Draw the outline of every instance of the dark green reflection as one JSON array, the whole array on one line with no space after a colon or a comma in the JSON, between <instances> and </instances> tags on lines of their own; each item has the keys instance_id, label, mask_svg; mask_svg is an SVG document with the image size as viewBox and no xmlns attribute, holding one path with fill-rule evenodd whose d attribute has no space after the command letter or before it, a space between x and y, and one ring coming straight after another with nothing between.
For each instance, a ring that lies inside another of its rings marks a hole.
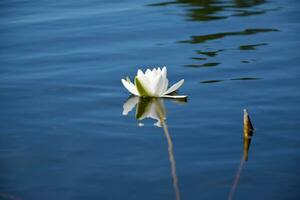
<instances>
[{"instance_id":1,"label":"dark green reflection","mask_svg":"<svg viewBox=\"0 0 300 200\"><path fill-rule=\"evenodd\" d=\"M224 80L209 80L205 81L201 81L200 83L206 84L210 83L214 83L221 82Z\"/></svg>"},{"instance_id":2,"label":"dark green reflection","mask_svg":"<svg viewBox=\"0 0 300 200\"><path fill-rule=\"evenodd\" d=\"M242 45L238 48L241 50L254 50L258 48L256 47L268 45L267 43L259 43L261 44L247 45Z\"/></svg>"},{"instance_id":3,"label":"dark green reflection","mask_svg":"<svg viewBox=\"0 0 300 200\"><path fill-rule=\"evenodd\" d=\"M266 8L262 6L257 6L265 3L265 0L227 0L229 1L221 0L176 0L172 1L161 1L163 2L147 5L150 6L168 6L177 5L183 7L186 11L185 15L187 20L192 21L205 22L230 18L233 17L245 17L264 14L267 12L277 10L273 8ZM190 39L176 42L180 43L201 44L206 42L212 40L222 39L229 36L240 36L251 35L259 33L279 31L277 29L267 28L252 28L233 32L220 32L204 35L195 35L190 37ZM219 53L229 49L221 49L213 51L207 51L202 49L197 51L196 50L197 54L203 55L199 57L192 57L191 59L199 61L206 59L202 57L203 56L210 57L216 57ZM219 65L214 59L211 62L205 63L188 64L183 66L190 67L213 67ZM262 43L261 44L247 45L238 46L239 50L255 50L259 46L266 45L268 44ZM248 63L248 61L240 61L243 63Z\"/></svg>"},{"instance_id":4,"label":"dark green reflection","mask_svg":"<svg viewBox=\"0 0 300 200\"><path fill-rule=\"evenodd\" d=\"M220 64L219 62L208 62L210 63L199 64L195 64L183 65L186 67L190 67L194 68L201 67L214 67Z\"/></svg>"},{"instance_id":5,"label":"dark green reflection","mask_svg":"<svg viewBox=\"0 0 300 200\"><path fill-rule=\"evenodd\" d=\"M198 60L207 60L207 58L199 57L192 57L189 59Z\"/></svg>"},{"instance_id":6,"label":"dark green reflection","mask_svg":"<svg viewBox=\"0 0 300 200\"><path fill-rule=\"evenodd\" d=\"M240 10L240 12L236 14L232 15L234 16L245 17L253 15L258 15L266 13L267 10L259 11L250 11Z\"/></svg>"},{"instance_id":7,"label":"dark green reflection","mask_svg":"<svg viewBox=\"0 0 300 200\"><path fill-rule=\"evenodd\" d=\"M229 80L235 80L233 81L237 80L241 81L254 80L259 80L262 78L252 77L242 77L238 78L233 78ZM214 83L218 82L227 81L225 80L213 79L215 80L210 80L200 81L200 83L206 83L204 84L209 83Z\"/></svg>"},{"instance_id":8,"label":"dark green reflection","mask_svg":"<svg viewBox=\"0 0 300 200\"><path fill-rule=\"evenodd\" d=\"M260 4L265 3L265 0L234 0L234 4L235 3L237 7L242 8L255 6Z\"/></svg>"},{"instance_id":9,"label":"dark green reflection","mask_svg":"<svg viewBox=\"0 0 300 200\"><path fill-rule=\"evenodd\" d=\"M262 78L252 77L241 77L239 78L233 78L230 80L241 80L239 81L248 80L258 80Z\"/></svg>"},{"instance_id":10,"label":"dark green reflection","mask_svg":"<svg viewBox=\"0 0 300 200\"><path fill-rule=\"evenodd\" d=\"M250 62L246 60L242 60L241 63L248 63Z\"/></svg>"},{"instance_id":11,"label":"dark green reflection","mask_svg":"<svg viewBox=\"0 0 300 200\"><path fill-rule=\"evenodd\" d=\"M198 54L204 55L210 57L214 57L218 55L218 53L224 51L224 49L219 49L221 50L213 51L197 51Z\"/></svg>"},{"instance_id":12,"label":"dark green reflection","mask_svg":"<svg viewBox=\"0 0 300 200\"><path fill-rule=\"evenodd\" d=\"M190 40L180 41L178 42L181 43L188 43L195 44L204 43L210 40L214 40L223 38L229 36L240 36L257 34L258 33L271 32L280 31L276 29L245 29L244 31L234 32L226 32L211 34L206 35L192 36Z\"/></svg>"},{"instance_id":13,"label":"dark green reflection","mask_svg":"<svg viewBox=\"0 0 300 200\"><path fill-rule=\"evenodd\" d=\"M261 33L272 32L279 31L276 29L245 29L245 30L237 32L227 32L217 33L205 35L193 36L188 40L183 41L179 41L179 43L183 43L198 44L208 42L206 41L221 39L225 37L232 36L243 36L256 34ZM216 57L219 53L230 49L218 49L220 50L212 51L196 50L196 53L201 55L213 58L211 57ZM239 50L245 51L248 50L256 50L257 47L267 45L267 43L258 43L260 44L247 45L243 45L239 46ZM184 65L187 67L213 67L218 65L221 63L215 62L207 62L209 63L199 64L190 64ZM242 61L242 63L248 63L248 61ZM198 60L194 58L193 58L191 59Z\"/></svg>"},{"instance_id":14,"label":"dark green reflection","mask_svg":"<svg viewBox=\"0 0 300 200\"><path fill-rule=\"evenodd\" d=\"M256 6L265 2L265 0L240 0L226 1L226 2L218 0L179 0L175 1L169 1L153 4L147 6L167 6L175 4L184 5L189 6L188 11L186 15L188 17L187 20L198 21L203 21L218 20L227 18L231 16L238 16L242 17L245 16L262 14L266 12L267 10L257 8L253 9L252 7Z\"/></svg>"}]
</instances>

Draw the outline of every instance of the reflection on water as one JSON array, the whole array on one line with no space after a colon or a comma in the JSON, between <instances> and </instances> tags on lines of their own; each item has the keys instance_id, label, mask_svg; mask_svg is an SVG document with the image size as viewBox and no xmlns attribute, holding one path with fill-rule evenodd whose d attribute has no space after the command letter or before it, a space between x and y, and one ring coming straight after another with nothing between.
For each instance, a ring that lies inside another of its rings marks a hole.
<instances>
[{"instance_id":1,"label":"reflection on water","mask_svg":"<svg viewBox=\"0 0 300 200\"><path fill-rule=\"evenodd\" d=\"M223 199L227 198L239 165L239 159L243 159L241 179L233 198L247 200L255 198L297 199L299 189L300 148L299 144L300 136L297 131L300 127L300 109L299 48L300 43L297 31L300 27L298 6L300 1L208 0L197 0L87 1L69 0L58 1L7 1L1 1L1 67L1 107L0 162L1 166L0 187L0 199L18 198L37 200L102 199L109 200L120 199L165 200L170 194L175 200L175 193L183 199ZM144 68L159 65L171 66L172 79L185 78L186 82L185 92L190 95L191 101L183 106L171 105L171 100L160 101L160 116L154 102L141 101L137 98L131 99L124 107L124 114L129 113L126 117L121 114L127 93L118 80L126 74L136 73L136 67ZM250 146L249 137L242 141L242 129L238 130L242 124L236 121L236 111L243 105L252 109L255 125L265 132L259 136L254 133ZM144 6L148 3L173 2L164 6ZM178 41L194 40L193 35L203 43L179 43ZM181 67L187 63L202 66L198 68ZM275 31L255 32L255 29L264 30L271 29ZM270 10L277 7L283 8L275 12ZM268 119L268 124L258 119ZM219 65L206 64L219 62ZM247 180L248 172L252 175ZM153 132L158 135L145 134ZM235 143L237 148L231 148Z\"/></svg>"},{"instance_id":2,"label":"reflection on water","mask_svg":"<svg viewBox=\"0 0 300 200\"><path fill-rule=\"evenodd\" d=\"M201 83L207 84L210 83L214 83L221 82L224 80L208 80L204 81L199 82Z\"/></svg>"},{"instance_id":3,"label":"reflection on water","mask_svg":"<svg viewBox=\"0 0 300 200\"><path fill-rule=\"evenodd\" d=\"M176 1L172 1L152 4L148 6L166 6L174 4L185 5L192 6L188 10L187 16L187 20L198 21L205 21L225 19L231 16L237 16L241 17L253 15L257 15L262 14L268 11L267 9L257 8L252 8L265 2L265 0L237 0L225 2L218 0L178 0Z\"/></svg>"},{"instance_id":4,"label":"reflection on water","mask_svg":"<svg viewBox=\"0 0 300 200\"><path fill-rule=\"evenodd\" d=\"M190 40L178 41L178 43L183 43L198 44L208 42L206 41L221 39L225 37L234 36L243 36L269 32L275 32L279 30L275 29L266 29L263 28L259 29L246 29L242 31L234 32L226 32L210 34L207 35L191 36ZM203 56L211 57L216 57L219 53L224 51L227 50L233 50L231 49L222 49L224 48L214 51L210 51L196 50L196 53L199 54ZM260 44L243 45L239 46L239 50L245 51L246 50L256 50L257 47L267 45L267 43L258 43ZM213 67L218 65L221 63L215 62L206 62L208 63L198 64L191 64L183 65L186 67ZM202 60L196 57L194 57L191 59L196 60Z\"/></svg>"},{"instance_id":5,"label":"reflection on water","mask_svg":"<svg viewBox=\"0 0 300 200\"><path fill-rule=\"evenodd\" d=\"M233 78L229 80L238 81L242 81L255 80L259 80L262 78L252 77L242 77L238 78ZM208 84L209 83L213 83L222 82L226 80L221 80L215 79L217 80L210 80L200 81L200 83Z\"/></svg>"},{"instance_id":6,"label":"reflection on water","mask_svg":"<svg viewBox=\"0 0 300 200\"><path fill-rule=\"evenodd\" d=\"M243 125L244 125L243 132L243 155L241 159L240 164L235 177L234 182L232 186L231 190L228 197L228 200L232 200L234 196L234 194L238 185L242 170L243 167L246 161L248 161L248 158L249 150L251 142L251 137L252 139L254 129L252 124L247 110L245 109L244 108Z\"/></svg>"},{"instance_id":7,"label":"reflection on water","mask_svg":"<svg viewBox=\"0 0 300 200\"><path fill-rule=\"evenodd\" d=\"M209 63L199 64L195 64L183 65L186 67L195 67L193 68L200 67L214 67L220 64L219 62L207 62Z\"/></svg>"},{"instance_id":8,"label":"reflection on water","mask_svg":"<svg viewBox=\"0 0 300 200\"><path fill-rule=\"evenodd\" d=\"M238 48L241 50L255 50L257 47L262 46L269 45L266 43L259 43L261 44L247 45L242 45Z\"/></svg>"},{"instance_id":9,"label":"reflection on water","mask_svg":"<svg viewBox=\"0 0 300 200\"><path fill-rule=\"evenodd\" d=\"M185 16L187 17L186 20L190 21L207 22L217 20L226 19L230 17L245 17L264 14L268 11L272 11L276 9L270 8L266 9L259 6L267 2L264 0L233 0L229 1L215 0L179 0L175 1L169 1L148 5L151 6L157 6L180 5L187 7ZM197 35L191 36L189 40L176 41L179 43L200 44L205 43L211 40L215 40L224 38L230 36L239 36L254 35L252 34L271 32L278 31L277 29L267 28L250 28L241 31L233 32L225 32L215 33L204 35ZM229 49L221 48L215 51L196 50L197 55L198 53L202 57L196 57L194 56L190 59L199 61L208 59L204 57L213 58L211 57L216 57L219 53ZM184 64L185 67L213 67L221 64L214 61L203 63ZM259 46L268 45L265 43L260 43L258 44L242 45L236 48L242 51L245 50L255 50ZM248 63L248 61L241 61L241 63Z\"/></svg>"},{"instance_id":10,"label":"reflection on water","mask_svg":"<svg viewBox=\"0 0 300 200\"><path fill-rule=\"evenodd\" d=\"M176 161L174 155L173 145L171 136L168 129L166 121L166 110L164 104L164 100L161 98L143 98L132 96L123 104L123 115L127 115L135 106L136 108L135 118L139 121L138 125L143 127L143 123L139 122L147 118L151 118L158 121L154 125L158 127L162 127L167 141L168 147L168 151L171 168L171 174L173 181L173 186L175 193L176 200L180 200L180 193L178 179L176 169ZM174 99L172 100L181 104L186 101Z\"/></svg>"},{"instance_id":11,"label":"reflection on water","mask_svg":"<svg viewBox=\"0 0 300 200\"><path fill-rule=\"evenodd\" d=\"M209 57L213 57L217 56L218 53L224 51L224 49L219 49L221 50L213 51L197 51L198 54L204 55Z\"/></svg>"},{"instance_id":12,"label":"reflection on water","mask_svg":"<svg viewBox=\"0 0 300 200\"><path fill-rule=\"evenodd\" d=\"M162 127L162 124L166 118L166 111L164 105L163 99L159 98L142 98L135 96L131 96L123 105L123 115L127 115L135 106L136 108L135 118L139 121L137 125L143 125L141 121L147 118L151 118L155 120L158 120L153 124L158 127Z\"/></svg>"},{"instance_id":13,"label":"reflection on water","mask_svg":"<svg viewBox=\"0 0 300 200\"><path fill-rule=\"evenodd\" d=\"M236 48L229 48L225 49L221 49L214 51L209 51L197 50L196 53L201 55L202 56L206 56L206 58L204 57L191 57L191 59L196 60L207 60L209 56L211 58L218 56L217 55L221 52L222 52L226 50L236 50ZM257 48L257 47L269 45L266 43L260 43L258 44L242 45L238 47L238 49L243 51L256 50ZM184 66L191 67L196 67L211 66L207 63L205 63L203 64L186 65ZM240 61L243 63L247 63L250 61ZM212 65L215 66L217 65Z\"/></svg>"},{"instance_id":14,"label":"reflection on water","mask_svg":"<svg viewBox=\"0 0 300 200\"><path fill-rule=\"evenodd\" d=\"M234 78L230 80L258 80L262 78L252 77L242 77L240 78Z\"/></svg>"},{"instance_id":15,"label":"reflection on water","mask_svg":"<svg viewBox=\"0 0 300 200\"><path fill-rule=\"evenodd\" d=\"M258 33L271 32L280 31L276 29L244 29L246 30L235 32L227 32L217 33L213 34L196 36L192 36L190 40L180 41L178 42L183 43L189 43L193 44L204 43L210 40L214 40L223 38L229 36L239 36L256 34Z\"/></svg>"}]
</instances>

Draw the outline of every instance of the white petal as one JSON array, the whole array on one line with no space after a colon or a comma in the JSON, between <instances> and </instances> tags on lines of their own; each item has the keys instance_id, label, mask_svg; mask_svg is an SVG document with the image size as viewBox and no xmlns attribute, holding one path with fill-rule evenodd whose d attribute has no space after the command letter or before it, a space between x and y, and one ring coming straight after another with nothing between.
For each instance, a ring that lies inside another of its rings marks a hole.
<instances>
[{"instance_id":1,"label":"white petal","mask_svg":"<svg viewBox=\"0 0 300 200\"><path fill-rule=\"evenodd\" d=\"M157 76L159 73L158 69L154 68L154 71L153 76Z\"/></svg>"},{"instance_id":2,"label":"white petal","mask_svg":"<svg viewBox=\"0 0 300 200\"><path fill-rule=\"evenodd\" d=\"M168 88L168 82L167 75L167 71L166 67L163 67L162 72L163 81L162 88L162 94L166 92Z\"/></svg>"},{"instance_id":3,"label":"white petal","mask_svg":"<svg viewBox=\"0 0 300 200\"><path fill-rule=\"evenodd\" d=\"M145 75L147 75L151 74L151 70L149 69L147 69L145 73Z\"/></svg>"},{"instance_id":4,"label":"white petal","mask_svg":"<svg viewBox=\"0 0 300 200\"><path fill-rule=\"evenodd\" d=\"M154 78L155 72L153 68L152 72L150 69L149 80L152 80Z\"/></svg>"},{"instance_id":5,"label":"white petal","mask_svg":"<svg viewBox=\"0 0 300 200\"><path fill-rule=\"evenodd\" d=\"M143 75L144 77L144 72L143 74L142 70L139 69L137 73L138 78L142 77Z\"/></svg>"},{"instance_id":6,"label":"white petal","mask_svg":"<svg viewBox=\"0 0 300 200\"><path fill-rule=\"evenodd\" d=\"M153 91L151 85L152 85L151 80L152 79L148 79L148 77L140 70L138 70L137 76L139 80L143 86L150 94L151 95L153 95Z\"/></svg>"},{"instance_id":7,"label":"white petal","mask_svg":"<svg viewBox=\"0 0 300 200\"><path fill-rule=\"evenodd\" d=\"M145 76L149 79L147 80L151 80L152 75L152 71L149 69L147 69L145 73Z\"/></svg>"},{"instance_id":8,"label":"white petal","mask_svg":"<svg viewBox=\"0 0 300 200\"><path fill-rule=\"evenodd\" d=\"M132 83L127 81L123 79L121 79L122 82L125 88L131 93L137 96L139 96L139 94L136 88Z\"/></svg>"},{"instance_id":9,"label":"white petal","mask_svg":"<svg viewBox=\"0 0 300 200\"><path fill-rule=\"evenodd\" d=\"M152 76L155 76L156 75L156 71L157 71L155 67L152 71Z\"/></svg>"},{"instance_id":10,"label":"white petal","mask_svg":"<svg viewBox=\"0 0 300 200\"><path fill-rule=\"evenodd\" d=\"M156 80L153 80L152 86L153 88L152 87L153 91L153 95L157 97L160 97L163 93L163 78L160 74L159 76L154 79Z\"/></svg>"},{"instance_id":11,"label":"white petal","mask_svg":"<svg viewBox=\"0 0 300 200\"><path fill-rule=\"evenodd\" d=\"M130 97L123 105L123 113L121 114L126 115L136 106L136 105L139 101L139 97L133 96L134 97Z\"/></svg>"},{"instance_id":12,"label":"white petal","mask_svg":"<svg viewBox=\"0 0 300 200\"><path fill-rule=\"evenodd\" d=\"M167 71L166 67L163 67L162 71L162 75L165 79L167 76Z\"/></svg>"},{"instance_id":13,"label":"white petal","mask_svg":"<svg viewBox=\"0 0 300 200\"><path fill-rule=\"evenodd\" d=\"M168 83L169 83L167 78L164 79L164 80L162 93L164 94L166 92L168 88Z\"/></svg>"},{"instance_id":14,"label":"white petal","mask_svg":"<svg viewBox=\"0 0 300 200\"><path fill-rule=\"evenodd\" d=\"M173 85L165 92L164 91L164 95L167 94L169 94L175 91L180 87L182 87L180 86L184 83L184 79L181 80Z\"/></svg>"},{"instance_id":15,"label":"white petal","mask_svg":"<svg viewBox=\"0 0 300 200\"><path fill-rule=\"evenodd\" d=\"M185 95L164 95L162 97L167 98L180 99L184 99L188 97Z\"/></svg>"}]
</instances>

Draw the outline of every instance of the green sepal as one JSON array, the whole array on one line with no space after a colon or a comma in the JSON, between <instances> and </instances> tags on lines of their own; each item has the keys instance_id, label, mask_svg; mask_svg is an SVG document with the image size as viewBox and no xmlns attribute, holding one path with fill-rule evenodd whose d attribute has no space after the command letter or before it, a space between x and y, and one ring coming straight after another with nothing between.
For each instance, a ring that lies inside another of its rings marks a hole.
<instances>
[{"instance_id":1,"label":"green sepal","mask_svg":"<svg viewBox=\"0 0 300 200\"><path fill-rule=\"evenodd\" d=\"M147 90L142 84L138 78L137 75L134 80L135 81L135 85L141 97L149 97L151 96L149 91L147 91Z\"/></svg>"}]
</instances>

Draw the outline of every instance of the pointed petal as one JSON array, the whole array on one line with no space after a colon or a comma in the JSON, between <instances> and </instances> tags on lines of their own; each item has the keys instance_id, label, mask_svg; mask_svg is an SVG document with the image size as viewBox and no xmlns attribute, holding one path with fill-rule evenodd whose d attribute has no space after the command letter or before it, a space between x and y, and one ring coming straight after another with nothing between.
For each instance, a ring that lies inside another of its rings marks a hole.
<instances>
[{"instance_id":1,"label":"pointed petal","mask_svg":"<svg viewBox=\"0 0 300 200\"><path fill-rule=\"evenodd\" d=\"M181 80L170 87L164 94L165 96L165 94L169 94L175 91L180 87L182 87L180 86L184 83L184 79Z\"/></svg>"},{"instance_id":2,"label":"pointed petal","mask_svg":"<svg viewBox=\"0 0 300 200\"><path fill-rule=\"evenodd\" d=\"M151 69L149 75L149 80L151 80L155 77L155 73L154 68L151 72Z\"/></svg>"},{"instance_id":3,"label":"pointed petal","mask_svg":"<svg viewBox=\"0 0 300 200\"><path fill-rule=\"evenodd\" d=\"M163 67L162 71L162 75L165 79L167 76L167 71L166 67Z\"/></svg>"},{"instance_id":4,"label":"pointed petal","mask_svg":"<svg viewBox=\"0 0 300 200\"><path fill-rule=\"evenodd\" d=\"M160 75L157 76L159 77L156 77L152 84L153 84L152 86L153 88L152 87L153 95L156 97L160 97L163 93L163 77Z\"/></svg>"},{"instance_id":5,"label":"pointed petal","mask_svg":"<svg viewBox=\"0 0 300 200\"><path fill-rule=\"evenodd\" d=\"M169 82L167 78L164 79L163 90L162 89L163 93L163 94L167 91L168 87L168 84Z\"/></svg>"},{"instance_id":6,"label":"pointed petal","mask_svg":"<svg viewBox=\"0 0 300 200\"><path fill-rule=\"evenodd\" d=\"M142 70L139 69L137 73L137 77L141 78L142 77L144 76L144 72L143 74Z\"/></svg>"},{"instance_id":7,"label":"pointed petal","mask_svg":"<svg viewBox=\"0 0 300 200\"><path fill-rule=\"evenodd\" d=\"M154 71L153 76L157 76L159 72L158 73L158 69L154 68Z\"/></svg>"},{"instance_id":8,"label":"pointed petal","mask_svg":"<svg viewBox=\"0 0 300 200\"><path fill-rule=\"evenodd\" d=\"M145 77L149 80L150 80L151 74L151 72L148 68L145 73Z\"/></svg>"},{"instance_id":9,"label":"pointed petal","mask_svg":"<svg viewBox=\"0 0 300 200\"><path fill-rule=\"evenodd\" d=\"M149 69L147 69L145 73L146 76L147 74L147 76L151 74L151 70Z\"/></svg>"},{"instance_id":10,"label":"pointed petal","mask_svg":"<svg viewBox=\"0 0 300 200\"><path fill-rule=\"evenodd\" d=\"M123 113L121 114L126 115L136 106L136 105L139 101L139 97L135 96L133 96L129 98L123 105Z\"/></svg>"},{"instance_id":11,"label":"pointed petal","mask_svg":"<svg viewBox=\"0 0 300 200\"><path fill-rule=\"evenodd\" d=\"M136 88L132 83L125 80L126 79L121 79L122 82L124 87L131 93L137 96L139 96L139 94Z\"/></svg>"},{"instance_id":12,"label":"pointed petal","mask_svg":"<svg viewBox=\"0 0 300 200\"><path fill-rule=\"evenodd\" d=\"M135 79L135 85L137 90L140 95L140 96L145 97L151 97L152 95L151 91L147 85L146 83L145 85L145 81L142 80L144 79L140 79L140 78L136 76Z\"/></svg>"},{"instance_id":13,"label":"pointed petal","mask_svg":"<svg viewBox=\"0 0 300 200\"><path fill-rule=\"evenodd\" d=\"M152 85L152 80L147 77L141 70L140 71L139 69L136 77L140 80L138 81L143 85L143 89L144 87L150 96L153 94L153 93L151 85ZM135 84L135 85L137 89L136 82Z\"/></svg>"}]
</instances>

